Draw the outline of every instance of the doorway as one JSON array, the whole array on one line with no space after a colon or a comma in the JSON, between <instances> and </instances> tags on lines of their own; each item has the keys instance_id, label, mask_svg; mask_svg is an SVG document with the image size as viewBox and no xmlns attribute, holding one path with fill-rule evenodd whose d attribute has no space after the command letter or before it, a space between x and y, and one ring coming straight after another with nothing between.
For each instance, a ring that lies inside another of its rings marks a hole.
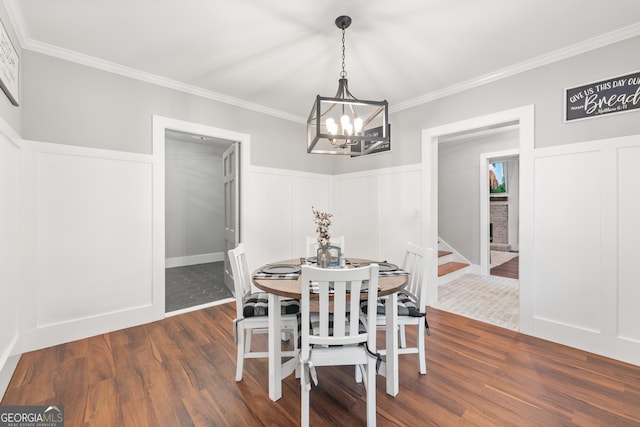
<instances>
[{"instance_id":1,"label":"doorway","mask_svg":"<svg viewBox=\"0 0 640 427\"><path fill-rule=\"evenodd\" d=\"M498 152L491 152L483 153L480 157L480 221L483 231L488 231L488 237L481 233L480 270L481 274L519 279L519 210L520 206L519 165L519 149L511 149Z\"/></svg>"},{"instance_id":2,"label":"doorway","mask_svg":"<svg viewBox=\"0 0 640 427\"><path fill-rule=\"evenodd\" d=\"M423 166L425 183L423 197L423 209L425 221L423 225L423 241L426 246L438 248L438 175L439 171L438 160L438 146L441 139L451 135L467 132L471 133L480 130L517 124L518 134L518 146L520 158L520 210L519 233L520 267L520 332L531 333L532 325L533 302L530 265L533 248L532 238L533 216L533 158L534 136L534 107L531 105L423 130L422 143ZM432 263L427 284L427 304L432 306L438 303L438 284L437 263ZM489 229L487 220L487 227L481 227L482 241L488 242Z\"/></svg>"},{"instance_id":3,"label":"doorway","mask_svg":"<svg viewBox=\"0 0 640 427\"><path fill-rule=\"evenodd\" d=\"M167 224L168 216L166 211L167 205L167 167L166 154L173 151L171 139L183 139L175 144L179 147L188 141L198 147L200 154L205 153L212 158L214 152L218 154L224 148L235 147L235 155L237 166L234 171L237 175L235 182L237 189L232 199L236 206L227 210L228 200L222 175L224 154L219 159L220 178L220 192L218 199L222 205L219 210L224 219L221 233L225 245L219 245L217 250L212 254L186 255L186 263L196 262L201 265L206 264L210 261L222 263L222 272L217 274L223 277L228 274L226 249L235 246L240 240L240 231L243 225L243 217L240 210L243 194L239 191L240 185L248 170L250 148L248 135L198 124L153 115L153 150L154 166L153 170L154 218L154 312L160 318L231 301L232 297L203 304L199 304L165 313L165 299L167 293L166 268L171 268L185 260L175 256L176 252L168 247L168 238L173 239L174 236L168 236ZM179 231L183 240L177 245L191 245L195 242L186 236L195 231L187 231L187 226L183 225L184 230ZM229 226L227 212L233 212L232 227ZM193 203L202 203L201 197L192 195ZM204 275L215 273L209 270L198 273ZM207 226L205 218L202 227L214 227L211 223ZM185 219L183 214L182 222L191 221L190 217ZM204 172L191 170L192 174L199 174ZM199 176L199 180L206 180L205 176ZM198 237L196 246L202 243ZM228 233L230 227L234 233Z\"/></svg>"},{"instance_id":4,"label":"doorway","mask_svg":"<svg viewBox=\"0 0 640 427\"><path fill-rule=\"evenodd\" d=\"M165 288L165 309L167 313L188 309L192 307L207 305L232 297L231 289L224 282L224 255L226 251L225 232L225 213L224 154L235 142L202 135L171 130L165 130L165 257L166 261Z\"/></svg>"}]
</instances>

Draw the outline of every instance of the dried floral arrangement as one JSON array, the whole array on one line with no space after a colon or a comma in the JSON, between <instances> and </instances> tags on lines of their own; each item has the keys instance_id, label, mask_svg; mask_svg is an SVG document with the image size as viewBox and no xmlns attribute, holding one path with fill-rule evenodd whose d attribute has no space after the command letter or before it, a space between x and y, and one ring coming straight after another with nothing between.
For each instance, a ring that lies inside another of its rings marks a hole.
<instances>
[{"instance_id":1,"label":"dried floral arrangement","mask_svg":"<svg viewBox=\"0 0 640 427\"><path fill-rule=\"evenodd\" d=\"M312 211L314 215L314 221L316 225L316 231L318 234L317 240L320 247L327 246L331 244L330 239L329 228L333 214L325 212L321 212L316 209L312 206Z\"/></svg>"}]
</instances>

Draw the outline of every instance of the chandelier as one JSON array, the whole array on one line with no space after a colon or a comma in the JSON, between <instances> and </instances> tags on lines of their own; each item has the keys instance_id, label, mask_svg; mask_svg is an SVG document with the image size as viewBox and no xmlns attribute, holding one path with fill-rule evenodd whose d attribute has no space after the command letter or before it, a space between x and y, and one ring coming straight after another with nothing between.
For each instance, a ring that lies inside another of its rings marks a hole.
<instances>
[{"instance_id":1,"label":"chandelier","mask_svg":"<svg viewBox=\"0 0 640 427\"><path fill-rule=\"evenodd\" d=\"M339 16L335 21L336 26L342 30L342 69L338 83L338 89L335 97L327 97L317 96L307 122L307 152L315 154L338 154L356 156L363 155L389 148L390 138L390 128L388 120L388 101L370 101L358 99L349 92L347 76L345 69L345 31L350 25L352 21L349 16Z\"/></svg>"}]
</instances>

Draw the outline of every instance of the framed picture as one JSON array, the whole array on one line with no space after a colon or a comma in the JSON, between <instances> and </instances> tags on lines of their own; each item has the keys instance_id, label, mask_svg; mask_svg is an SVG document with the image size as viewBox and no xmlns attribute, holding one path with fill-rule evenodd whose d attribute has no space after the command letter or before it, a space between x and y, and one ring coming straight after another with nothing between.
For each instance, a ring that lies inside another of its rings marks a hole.
<instances>
[{"instance_id":1,"label":"framed picture","mask_svg":"<svg viewBox=\"0 0 640 427\"><path fill-rule=\"evenodd\" d=\"M0 86L14 106L19 106L19 57L2 21L0 21Z\"/></svg>"},{"instance_id":2,"label":"framed picture","mask_svg":"<svg viewBox=\"0 0 640 427\"><path fill-rule=\"evenodd\" d=\"M506 169L506 163L502 162L489 163L489 192L492 194L507 194Z\"/></svg>"}]
</instances>

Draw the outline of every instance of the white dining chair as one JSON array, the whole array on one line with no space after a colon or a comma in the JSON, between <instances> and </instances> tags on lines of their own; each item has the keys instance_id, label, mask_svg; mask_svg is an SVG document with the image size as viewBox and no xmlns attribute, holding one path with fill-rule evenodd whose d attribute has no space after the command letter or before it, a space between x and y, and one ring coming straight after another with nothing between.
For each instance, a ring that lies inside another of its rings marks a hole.
<instances>
[{"instance_id":1,"label":"white dining chair","mask_svg":"<svg viewBox=\"0 0 640 427\"><path fill-rule=\"evenodd\" d=\"M360 368L366 390L366 417L368 426L376 426L376 366L381 357L376 351L376 337L375 318L370 319L368 327L361 324L360 305L363 298L370 310L375 310L377 302L378 278L378 264L372 264L365 267L350 269L324 269L306 265L302 265L301 282L301 312L299 318L301 385L301 426L309 426L309 398L312 382L317 383L316 366L354 365ZM319 312L310 313L311 293L317 294ZM365 289L369 291L360 292Z\"/></svg>"},{"instance_id":2,"label":"white dining chair","mask_svg":"<svg viewBox=\"0 0 640 427\"><path fill-rule=\"evenodd\" d=\"M306 258L312 257L317 255L317 251L319 247L318 241L316 236L306 236ZM337 236L335 237L331 237L331 245L340 247L342 253L344 254L346 253L345 248L345 241L344 236Z\"/></svg>"},{"instance_id":3,"label":"white dining chair","mask_svg":"<svg viewBox=\"0 0 640 427\"><path fill-rule=\"evenodd\" d=\"M428 269L433 257L433 248L424 249L409 242L406 246L402 267L403 270L409 273L408 281L406 287L398 293L398 313L399 341L398 354L418 354L419 374L426 374L426 363L425 334L430 334L426 317L426 289ZM377 329L386 329L385 300L379 299L375 316ZM416 326L416 347L407 347L406 340L406 326ZM363 307L363 311L370 312ZM383 355L385 350L380 351Z\"/></svg>"},{"instance_id":4,"label":"white dining chair","mask_svg":"<svg viewBox=\"0 0 640 427\"><path fill-rule=\"evenodd\" d=\"M251 340L253 333L268 333L268 295L263 292L252 293L251 284L251 278L248 268L245 245L241 242L236 248L228 251L229 259L233 276L236 305L236 318L233 322L234 336L237 346L237 352L236 381L242 381L244 359L253 358L268 358L268 351L251 351ZM282 356L297 356L296 347L298 340L298 332L297 314L300 308L300 301L293 299L281 300L281 318L282 332L293 337L292 344L294 348L290 351L282 352Z\"/></svg>"}]
</instances>

